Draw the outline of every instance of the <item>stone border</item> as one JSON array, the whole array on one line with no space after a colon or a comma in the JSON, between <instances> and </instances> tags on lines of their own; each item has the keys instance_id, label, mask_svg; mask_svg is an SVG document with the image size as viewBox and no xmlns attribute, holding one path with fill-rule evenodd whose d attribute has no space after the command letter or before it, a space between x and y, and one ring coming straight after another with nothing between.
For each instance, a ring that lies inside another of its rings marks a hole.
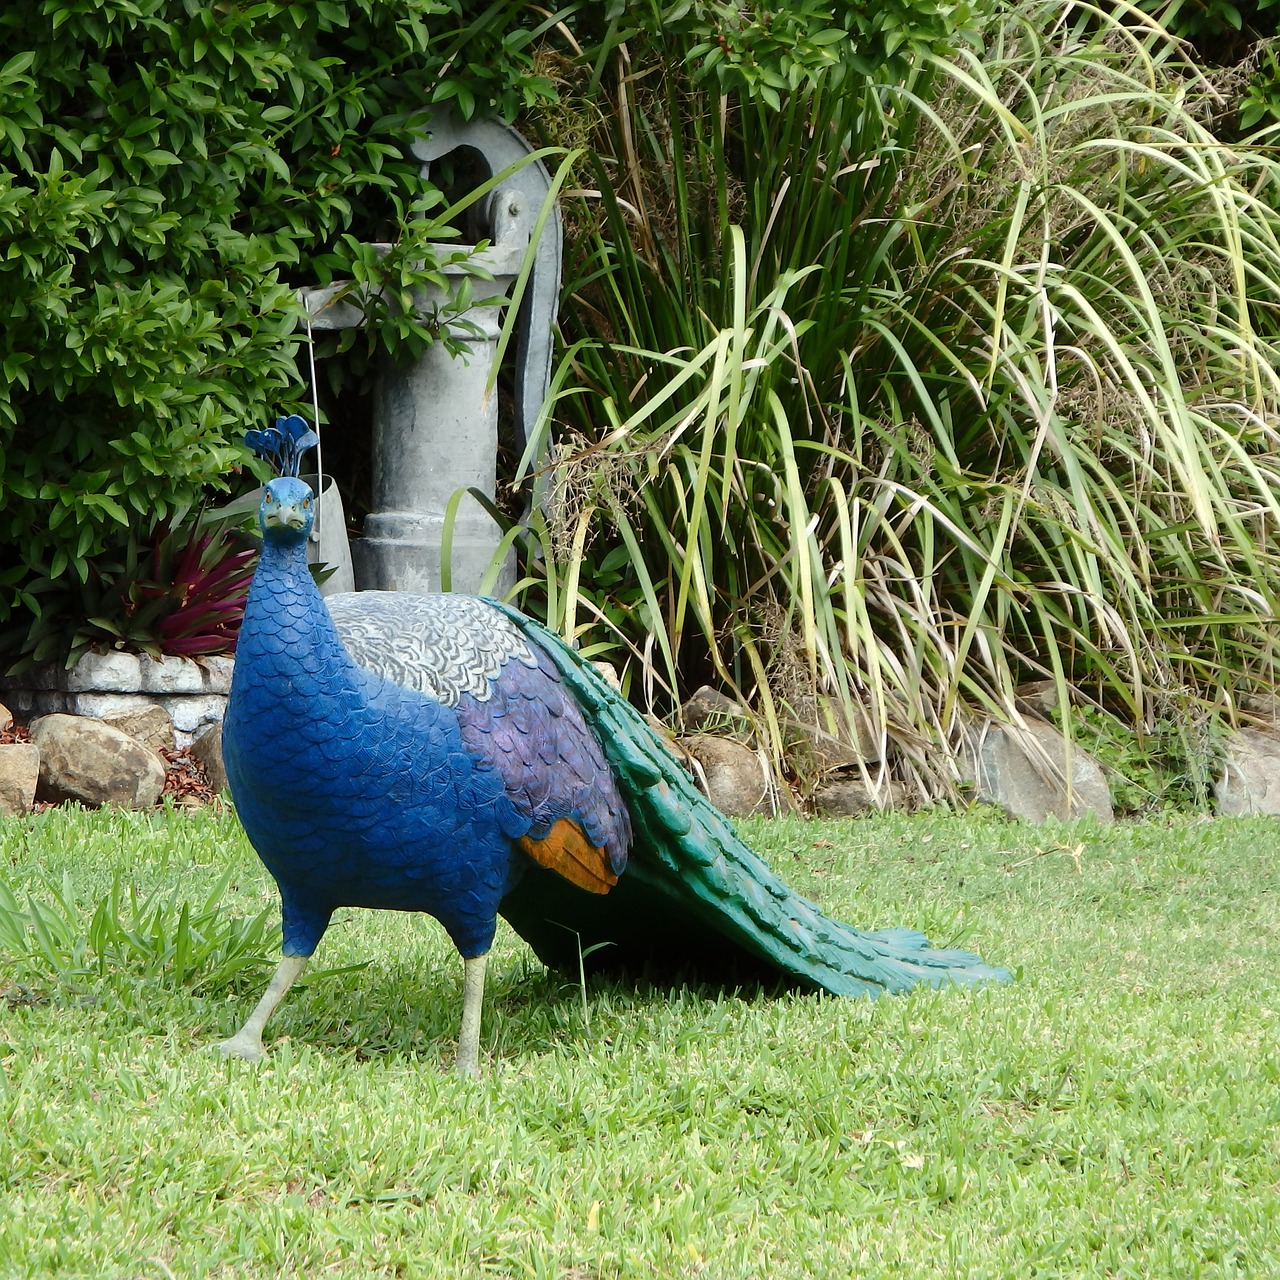
<instances>
[{"instance_id":1,"label":"stone border","mask_svg":"<svg viewBox=\"0 0 1280 1280\"><path fill-rule=\"evenodd\" d=\"M70 670L48 663L16 676L0 677L0 692L17 721L25 722L36 716L62 713L106 719L154 705L163 706L173 721L178 746L187 746L204 729L223 720L234 664L233 659L226 656L193 658L166 656L159 659L120 651L87 653Z\"/></svg>"}]
</instances>

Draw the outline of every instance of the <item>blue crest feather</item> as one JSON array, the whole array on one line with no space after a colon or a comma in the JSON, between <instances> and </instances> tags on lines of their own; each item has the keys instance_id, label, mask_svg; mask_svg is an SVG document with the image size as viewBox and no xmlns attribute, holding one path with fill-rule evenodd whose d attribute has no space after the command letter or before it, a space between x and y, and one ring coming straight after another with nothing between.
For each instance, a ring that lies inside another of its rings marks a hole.
<instances>
[{"instance_id":1,"label":"blue crest feather","mask_svg":"<svg viewBox=\"0 0 1280 1280\"><path fill-rule=\"evenodd\" d=\"M245 442L254 453L270 462L280 476L299 477L302 456L307 449L315 447L319 442L318 436L301 416L277 417L274 426L261 430L250 430L245 433Z\"/></svg>"}]
</instances>

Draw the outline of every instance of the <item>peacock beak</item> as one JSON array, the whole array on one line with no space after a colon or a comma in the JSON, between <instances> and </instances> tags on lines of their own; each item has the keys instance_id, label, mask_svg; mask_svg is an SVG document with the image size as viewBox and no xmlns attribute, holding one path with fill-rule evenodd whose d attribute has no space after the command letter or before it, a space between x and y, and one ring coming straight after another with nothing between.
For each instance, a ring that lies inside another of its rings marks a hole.
<instances>
[{"instance_id":1,"label":"peacock beak","mask_svg":"<svg viewBox=\"0 0 1280 1280\"><path fill-rule=\"evenodd\" d=\"M260 526L265 534L274 532L278 535L305 534L309 527L313 513L313 495L311 489L296 477L285 476L269 481L264 488L259 514Z\"/></svg>"},{"instance_id":2,"label":"peacock beak","mask_svg":"<svg viewBox=\"0 0 1280 1280\"><path fill-rule=\"evenodd\" d=\"M263 527L281 527L299 530L305 527L306 516L301 503L285 501L271 503L263 513Z\"/></svg>"}]
</instances>

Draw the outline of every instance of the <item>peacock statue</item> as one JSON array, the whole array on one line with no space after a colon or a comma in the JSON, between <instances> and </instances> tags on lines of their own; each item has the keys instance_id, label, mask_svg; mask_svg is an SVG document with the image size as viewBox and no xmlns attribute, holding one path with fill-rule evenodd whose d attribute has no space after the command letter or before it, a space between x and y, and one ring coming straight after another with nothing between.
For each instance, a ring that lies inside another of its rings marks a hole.
<instances>
[{"instance_id":1,"label":"peacock statue","mask_svg":"<svg viewBox=\"0 0 1280 1280\"><path fill-rule=\"evenodd\" d=\"M265 486L258 515L264 545L245 609L223 732L225 763L236 813L282 896L283 955L265 993L238 1033L218 1046L224 1054L260 1060L266 1023L314 952L337 907L425 911L442 924L464 961L464 993L456 1063L459 1074L477 1075L486 957L501 913L547 966L576 970L581 955L614 970L688 972L729 982L761 974L838 994L874 996L915 986L1007 980L1008 974L963 951L933 949L921 934L900 928L866 933L831 919L789 889L702 795L638 713L597 672L552 632L503 603L480 597L366 592L321 597L307 566L306 543L313 520L313 494L298 477L300 454L316 437L296 415L248 438L282 473Z\"/></svg>"}]
</instances>

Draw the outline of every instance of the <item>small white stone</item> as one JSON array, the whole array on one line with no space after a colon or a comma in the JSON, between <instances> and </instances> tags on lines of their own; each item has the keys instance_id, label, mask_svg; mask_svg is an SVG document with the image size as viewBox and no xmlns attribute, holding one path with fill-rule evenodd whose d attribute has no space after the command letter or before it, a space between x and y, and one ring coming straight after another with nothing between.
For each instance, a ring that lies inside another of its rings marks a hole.
<instances>
[{"instance_id":1,"label":"small white stone","mask_svg":"<svg viewBox=\"0 0 1280 1280\"><path fill-rule=\"evenodd\" d=\"M65 689L72 693L91 691L105 692L118 691L134 691L140 688L140 672L138 655L117 651L101 654L93 652L86 653L67 674Z\"/></svg>"},{"instance_id":2,"label":"small white stone","mask_svg":"<svg viewBox=\"0 0 1280 1280\"><path fill-rule=\"evenodd\" d=\"M167 656L157 660L144 656L140 661L141 682L137 687L146 693L170 695L175 694L199 694L205 691L204 675L199 665L191 659L172 656Z\"/></svg>"},{"instance_id":3,"label":"small white stone","mask_svg":"<svg viewBox=\"0 0 1280 1280\"><path fill-rule=\"evenodd\" d=\"M168 711L179 734L182 745L186 745L192 735L207 725L221 722L224 716L227 698L219 694L200 694L159 698L160 703Z\"/></svg>"},{"instance_id":4,"label":"small white stone","mask_svg":"<svg viewBox=\"0 0 1280 1280\"><path fill-rule=\"evenodd\" d=\"M205 680L204 687L205 692L225 695L229 693L234 669L234 659L229 656L210 656L199 659L199 664L203 668Z\"/></svg>"}]
</instances>

